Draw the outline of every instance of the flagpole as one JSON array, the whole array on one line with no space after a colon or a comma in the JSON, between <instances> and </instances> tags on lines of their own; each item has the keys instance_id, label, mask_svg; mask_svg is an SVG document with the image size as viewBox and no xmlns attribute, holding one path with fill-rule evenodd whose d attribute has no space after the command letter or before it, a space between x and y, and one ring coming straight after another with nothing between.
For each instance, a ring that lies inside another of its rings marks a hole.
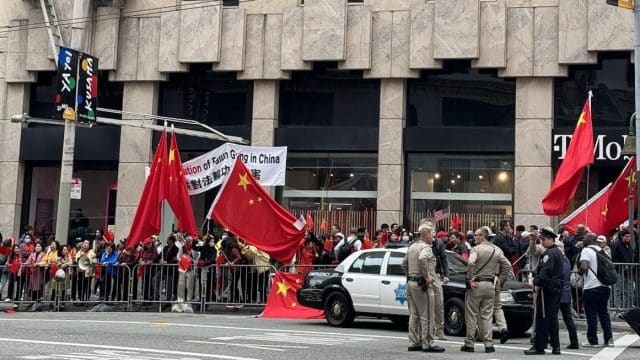
<instances>
[{"instance_id":1,"label":"flagpole","mask_svg":"<svg viewBox=\"0 0 640 360\"><path fill-rule=\"evenodd\" d=\"M590 170L590 166L587 166L587 170L586 189L586 201L584 202L588 202L589 198L589 186ZM585 215L585 225L588 226L588 212L586 212Z\"/></svg>"}]
</instances>

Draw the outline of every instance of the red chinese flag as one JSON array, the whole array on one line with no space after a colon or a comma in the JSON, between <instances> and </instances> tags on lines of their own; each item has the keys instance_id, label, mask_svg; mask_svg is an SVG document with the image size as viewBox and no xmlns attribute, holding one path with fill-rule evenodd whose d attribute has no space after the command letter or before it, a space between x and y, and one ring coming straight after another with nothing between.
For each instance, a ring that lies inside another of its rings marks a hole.
<instances>
[{"instance_id":1,"label":"red chinese flag","mask_svg":"<svg viewBox=\"0 0 640 360\"><path fill-rule=\"evenodd\" d=\"M271 318L315 319L320 319L324 318L324 311L305 307L298 304L296 297L296 292L303 285L304 274L296 274L281 272L277 271L274 275L273 282L263 313L258 317Z\"/></svg>"},{"instance_id":2,"label":"red chinese flag","mask_svg":"<svg viewBox=\"0 0 640 360\"><path fill-rule=\"evenodd\" d=\"M547 215L559 215L565 212L576 191L582 176L585 167L594 163L593 149L594 149L591 109L591 92L580 115L565 157L558 170L553 183L542 201L543 212Z\"/></svg>"},{"instance_id":3,"label":"red chinese flag","mask_svg":"<svg viewBox=\"0 0 640 360\"><path fill-rule=\"evenodd\" d=\"M312 216L309 214L307 214L306 219L306 226L309 231L314 231L314 224Z\"/></svg>"},{"instance_id":4,"label":"red chinese flag","mask_svg":"<svg viewBox=\"0 0 640 360\"><path fill-rule=\"evenodd\" d=\"M459 214L455 214L457 215L451 220L451 227L455 228L456 230L460 230L460 228L462 224L461 219Z\"/></svg>"},{"instance_id":5,"label":"red chinese flag","mask_svg":"<svg viewBox=\"0 0 640 360\"><path fill-rule=\"evenodd\" d=\"M168 162L168 171L167 196L167 200L178 221L178 229L196 237L199 232L195 220L191 202L187 189L186 183L182 169L181 159L176 139L175 133L172 133Z\"/></svg>"},{"instance_id":6,"label":"red chinese flag","mask_svg":"<svg viewBox=\"0 0 640 360\"><path fill-rule=\"evenodd\" d=\"M590 199L559 223L564 224L566 229L571 233L575 233L577 226L581 224L588 226L591 231L599 235L604 234L605 230L603 226L603 218L610 192L611 184L609 184Z\"/></svg>"},{"instance_id":7,"label":"red chinese flag","mask_svg":"<svg viewBox=\"0 0 640 360\"><path fill-rule=\"evenodd\" d=\"M218 194L211 207L208 217L213 219L248 243L266 252L280 262L289 263L304 240L304 219L299 220L274 200L270 196L255 179L241 160L237 159L231 172L221 187Z\"/></svg>"},{"instance_id":8,"label":"red chinese flag","mask_svg":"<svg viewBox=\"0 0 640 360\"><path fill-rule=\"evenodd\" d=\"M603 213L603 226L605 231L599 234L605 234L609 231L615 228L629 218L628 205L628 198L631 193L634 199L634 210L637 204L636 187L637 176L635 156L630 158L623 170L611 187L606 206Z\"/></svg>"},{"instance_id":9,"label":"red chinese flag","mask_svg":"<svg viewBox=\"0 0 640 360\"><path fill-rule=\"evenodd\" d=\"M320 228L321 232L325 232L327 229L327 223L326 219L323 219L321 223Z\"/></svg>"},{"instance_id":10,"label":"red chinese flag","mask_svg":"<svg viewBox=\"0 0 640 360\"><path fill-rule=\"evenodd\" d=\"M153 160L148 178L147 178L133 219L128 237L127 236L126 248L130 250L140 243L146 238L159 233L161 225L161 205L162 201L165 197L166 179L167 151L166 142L166 133L162 132Z\"/></svg>"}]
</instances>

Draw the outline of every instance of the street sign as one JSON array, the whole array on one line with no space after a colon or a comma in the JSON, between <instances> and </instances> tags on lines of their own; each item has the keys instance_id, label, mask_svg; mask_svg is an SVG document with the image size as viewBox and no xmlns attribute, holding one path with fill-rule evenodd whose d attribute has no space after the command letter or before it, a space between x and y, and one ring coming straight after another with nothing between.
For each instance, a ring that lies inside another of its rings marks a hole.
<instances>
[{"instance_id":1,"label":"street sign","mask_svg":"<svg viewBox=\"0 0 640 360\"><path fill-rule=\"evenodd\" d=\"M71 182L71 187L70 198L73 199L81 199L82 179L80 178L73 178Z\"/></svg>"},{"instance_id":2,"label":"street sign","mask_svg":"<svg viewBox=\"0 0 640 360\"><path fill-rule=\"evenodd\" d=\"M620 7L633 10L634 6L634 0L606 0L607 4Z\"/></svg>"}]
</instances>

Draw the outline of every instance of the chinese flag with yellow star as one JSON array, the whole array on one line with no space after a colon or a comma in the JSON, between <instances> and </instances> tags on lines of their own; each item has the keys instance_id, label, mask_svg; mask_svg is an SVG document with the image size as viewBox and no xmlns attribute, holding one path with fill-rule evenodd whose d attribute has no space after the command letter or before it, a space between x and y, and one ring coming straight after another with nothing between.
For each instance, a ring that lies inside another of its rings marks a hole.
<instances>
[{"instance_id":1,"label":"chinese flag with yellow star","mask_svg":"<svg viewBox=\"0 0 640 360\"><path fill-rule=\"evenodd\" d=\"M573 234L579 225L586 225L590 230L592 232L598 235L606 234L608 230L604 228L604 219L608 212L607 205L612 184L610 183L599 192L592 197L585 203L561 221L560 224L564 224L566 229Z\"/></svg>"},{"instance_id":2,"label":"chinese flag with yellow star","mask_svg":"<svg viewBox=\"0 0 640 360\"><path fill-rule=\"evenodd\" d=\"M610 188L606 208L606 212L603 217L603 227L607 232L615 228L629 218L628 205L629 195L633 195L635 209L637 204L636 169L636 165L635 156L631 157L621 173Z\"/></svg>"},{"instance_id":3,"label":"chinese flag with yellow star","mask_svg":"<svg viewBox=\"0 0 640 360\"><path fill-rule=\"evenodd\" d=\"M304 274L297 274L281 272L277 271L274 276L273 282L263 313L258 317L271 318L283 318L306 319L319 319L324 318L324 311L305 307L298 304L296 297L296 292L303 285Z\"/></svg>"},{"instance_id":4,"label":"chinese flag with yellow star","mask_svg":"<svg viewBox=\"0 0 640 360\"><path fill-rule=\"evenodd\" d=\"M166 138L166 132L163 132L159 140L150 170L150 173L146 180L131 226L126 245L126 249L132 249L146 238L159 233L161 225L161 207L162 201L166 196L167 153Z\"/></svg>"},{"instance_id":5,"label":"chinese flag with yellow star","mask_svg":"<svg viewBox=\"0 0 640 360\"><path fill-rule=\"evenodd\" d=\"M304 240L305 228L305 219L298 219L274 200L255 179L238 156L231 172L221 187L211 207L208 217L213 219L248 243L267 253L276 260L288 264Z\"/></svg>"},{"instance_id":6,"label":"chinese flag with yellow star","mask_svg":"<svg viewBox=\"0 0 640 360\"><path fill-rule=\"evenodd\" d=\"M169 204L178 221L178 229L193 236L197 236L199 232L195 220L191 202L186 185L185 179L182 170L182 166L181 159L176 139L175 133L172 134L168 162L168 179L166 195Z\"/></svg>"},{"instance_id":7,"label":"chinese flag with yellow star","mask_svg":"<svg viewBox=\"0 0 640 360\"><path fill-rule=\"evenodd\" d=\"M545 214L550 216L563 214L567 209L570 201L574 196L579 184L584 170L586 166L593 164L594 160L594 155L593 151L594 147L591 108L591 91L580 115L569 146L564 159L559 167L552 185L542 200L542 207ZM533 139L530 141L548 141L545 139Z\"/></svg>"}]
</instances>

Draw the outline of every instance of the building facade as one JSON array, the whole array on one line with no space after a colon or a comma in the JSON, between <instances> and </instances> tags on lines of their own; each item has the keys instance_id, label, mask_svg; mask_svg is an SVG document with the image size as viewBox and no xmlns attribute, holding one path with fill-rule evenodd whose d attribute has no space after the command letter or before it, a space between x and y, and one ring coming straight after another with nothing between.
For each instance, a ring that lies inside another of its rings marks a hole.
<instances>
[{"instance_id":1,"label":"building facade","mask_svg":"<svg viewBox=\"0 0 640 360\"><path fill-rule=\"evenodd\" d=\"M606 5L603 0L255 0L226 1L144 0L54 0L65 44L80 44L78 49L98 57L101 74L99 107L123 110L125 121L140 122L139 113L196 119L226 133L249 139L256 146L288 146L287 186L274 192L287 207L302 209L375 209L377 224L410 222L432 210L450 207L452 212L490 214L513 218L515 223L545 225L559 221L543 215L541 204L589 90L593 90L597 164L590 172L589 194L615 177L622 161L620 150L633 108L633 12ZM55 69L39 0L10 0L0 15L0 119L0 233L16 235L25 224L54 229L63 131L61 126L10 123L11 115L26 113L39 117L51 116ZM82 199L72 201L72 208L82 208L94 229L114 224L118 239L127 234L144 182L146 168L153 152L154 136L148 129L102 126L77 130L74 177L82 178ZM220 145L214 141L181 137L184 160ZM202 219L214 195L204 194L193 198L196 217ZM575 202L583 201L588 191L584 184Z\"/></svg>"}]
</instances>

